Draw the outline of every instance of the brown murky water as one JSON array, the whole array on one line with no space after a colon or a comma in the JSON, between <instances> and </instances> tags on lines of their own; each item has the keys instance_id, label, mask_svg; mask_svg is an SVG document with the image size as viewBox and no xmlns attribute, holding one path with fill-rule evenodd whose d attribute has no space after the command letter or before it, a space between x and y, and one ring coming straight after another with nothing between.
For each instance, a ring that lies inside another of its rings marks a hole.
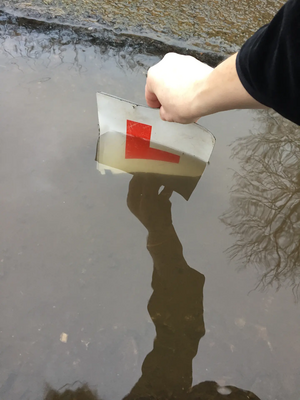
<instances>
[{"instance_id":1,"label":"brown murky water","mask_svg":"<svg viewBox=\"0 0 300 400\"><path fill-rule=\"evenodd\" d=\"M160 58L131 47L115 48L102 42L90 43L68 30L52 31L18 28L2 16L0 43L1 94L0 147L1 222L0 239L0 397L4 400L58 399L56 391L77 390L78 398L96 398L111 399L224 399L299 400L300 386L300 310L296 298L299 279L299 129L270 112L234 111L203 118L202 124L216 135L217 141L210 163L188 202L174 192L170 199L158 195L156 181L143 177L100 175L94 161L98 129L95 93L100 90L144 104L145 71ZM145 203L140 203L145 186L148 190ZM147 246L147 230L152 231ZM80 389L85 382L90 388Z\"/></svg>"},{"instance_id":2,"label":"brown murky water","mask_svg":"<svg viewBox=\"0 0 300 400\"><path fill-rule=\"evenodd\" d=\"M0 1L0 7L38 18L54 19L65 22L71 21L93 27L108 26L117 31L133 32L140 35L142 34L171 43L176 43L184 47L196 47L226 53L234 51L250 36L260 27L270 21L278 9L286 2L282 0L232 0L228 1L220 0L186 0L182 1L176 0L172 1L150 0L108 0L104 1L86 0L35 0L28 2L24 2L17 0L4 1Z\"/></svg>"}]
</instances>

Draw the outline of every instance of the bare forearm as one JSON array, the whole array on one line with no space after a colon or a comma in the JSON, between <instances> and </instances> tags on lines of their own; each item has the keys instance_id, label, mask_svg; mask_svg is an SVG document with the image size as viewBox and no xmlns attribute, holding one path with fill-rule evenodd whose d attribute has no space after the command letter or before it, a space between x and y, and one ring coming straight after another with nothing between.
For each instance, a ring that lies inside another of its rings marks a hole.
<instances>
[{"instance_id":1,"label":"bare forearm","mask_svg":"<svg viewBox=\"0 0 300 400\"><path fill-rule=\"evenodd\" d=\"M200 117L222 111L234 109L261 109L266 107L250 96L243 86L238 76L236 69L236 53L227 59L214 69L207 78L203 82L199 81L199 90L196 99L196 103L198 106L198 113Z\"/></svg>"}]
</instances>

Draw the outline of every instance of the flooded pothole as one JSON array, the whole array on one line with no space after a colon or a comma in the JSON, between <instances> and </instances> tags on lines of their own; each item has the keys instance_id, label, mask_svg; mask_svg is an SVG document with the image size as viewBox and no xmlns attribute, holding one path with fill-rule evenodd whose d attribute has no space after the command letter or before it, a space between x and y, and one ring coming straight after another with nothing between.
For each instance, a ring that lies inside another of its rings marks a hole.
<instances>
[{"instance_id":1,"label":"flooded pothole","mask_svg":"<svg viewBox=\"0 0 300 400\"><path fill-rule=\"evenodd\" d=\"M96 92L105 92L144 105L144 88L147 69L161 58L164 48L138 46L130 39L95 38L73 29L30 25L26 27L3 14L0 32L0 72L1 82L0 105L0 208L0 318L0 397L4 400L64 399L73 394L88 399L235 399L297 399L300 389L297 371L300 367L299 328L299 308L292 291L299 267L295 243L298 225L298 189L297 150L299 133L297 129L271 113L250 111L232 111L203 118L200 123L215 135L217 140L209 165L187 201L176 193L161 190L161 183L153 176L99 174L94 161L98 134ZM281 256L280 280L264 279L264 291L255 290L267 268L272 275L271 262L276 254L276 240L282 255L291 252L288 259ZM239 250L232 262L225 250L236 244ZM273 237L263 227L263 223L272 227ZM247 260L247 268L237 273ZM231 393L218 393L221 387ZM261 219L252 219L257 211Z\"/></svg>"}]
</instances>

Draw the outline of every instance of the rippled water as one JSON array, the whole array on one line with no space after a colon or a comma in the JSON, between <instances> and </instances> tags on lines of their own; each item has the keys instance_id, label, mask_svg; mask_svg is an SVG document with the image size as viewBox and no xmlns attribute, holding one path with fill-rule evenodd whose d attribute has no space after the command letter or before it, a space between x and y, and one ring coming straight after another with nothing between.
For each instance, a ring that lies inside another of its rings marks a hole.
<instances>
[{"instance_id":1,"label":"rippled water","mask_svg":"<svg viewBox=\"0 0 300 400\"><path fill-rule=\"evenodd\" d=\"M141 0L107 0L103 1L87 0L70 1L66 0L36 0L29 2L21 2L17 0L0 1L0 7L12 8L28 15L40 18L54 18L63 21L76 21L87 25L96 27L104 24L120 31L129 31L138 34L143 34L169 42L176 42L182 46L197 47L201 49L228 52L236 50L252 34L260 27L271 20L284 1L268 0L232 0L228 1L220 0L187 0L183 1Z\"/></svg>"},{"instance_id":2,"label":"rippled water","mask_svg":"<svg viewBox=\"0 0 300 400\"><path fill-rule=\"evenodd\" d=\"M94 162L98 131L96 92L100 90L144 104L145 72L159 58L157 54L143 53L126 43L117 47L103 40L87 39L70 30L53 30L19 27L2 16L0 40L0 145L0 322L0 397L4 400L62 399L75 392L78 398L129 399L223 399L298 400L300 391L299 303L297 299L299 279L299 129L272 113L248 111L232 111L203 118L201 123L217 137L211 161L188 202L174 192L171 197L159 197L155 179L147 177L100 175ZM147 229L152 232L147 244Z\"/></svg>"}]
</instances>

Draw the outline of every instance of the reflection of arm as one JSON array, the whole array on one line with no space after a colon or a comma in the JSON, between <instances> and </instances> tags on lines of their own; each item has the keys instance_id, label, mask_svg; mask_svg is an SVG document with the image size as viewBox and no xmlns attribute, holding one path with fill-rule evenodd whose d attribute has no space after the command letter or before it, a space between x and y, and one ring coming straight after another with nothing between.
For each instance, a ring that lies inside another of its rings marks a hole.
<instances>
[{"instance_id":1,"label":"reflection of arm","mask_svg":"<svg viewBox=\"0 0 300 400\"><path fill-rule=\"evenodd\" d=\"M182 247L172 223L170 198L172 191L165 189L159 193L160 181L149 175L141 175L133 177L130 183L127 201L128 206L131 211L149 231L147 247L154 261L154 266L152 282L153 293L149 301L148 310L155 326L157 335L154 342L153 350L146 356L142 368L142 376L124 400L168 400L172 399L185 400L199 400L199 394L203 400L215 400L223 398L218 392L216 382L204 382L196 386L191 391L192 379L192 361L197 352L199 342L205 331L203 317L203 296L204 276L188 266L183 256ZM228 400L242 400L247 398L238 395L243 394L252 394L237 388L231 388L233 396L229 395ZM255 396L248 399L259 400Z\"/></svg>"},{"instance_id":2,"label":"reflection of arm","mask_svg":"<svg viewBox=\"0 0 300 400\"><path fill-rule=\"evenodd\" d=\"M163 264L164 266L162 273L167 273L173 270L173 261L177 264L186 263L183 257L182 245L181 244L176 233L173 225L171 225L162 231L150 231L147 240L147 248L154 261L154 269L157 263L157 265Z\"/></svg>"},{"instance_id":3,"label":"reflection of arm","mask_svg":"<svg viewBox=\"0 0 300 400\"><path fill-rule=\"evenodd\" d=\"M192 388L192 360L196 355L199 341L204 334L203 307L203 294L204 276L187 265L182 252L182 246L172 225L163 232L149 232L147 247L154 261L154 268L152 286L154 291L148 306L149 313L156 327L157 336L154 345L153 351L146 357L142 368L143 374L137 385L142 384L143 389L149 389L142 393L154 394L153 387L156 394L162 395L162 399L166 400L164 389L168 389L168 393L178 399L187 400L221 400L225 398L229 400L260 400L254 393L231 386L226 387L226 392L222 394L221 389L216 382L208 381L200 383Z\"/></svg>"},{"instance_id":4,"label":"reflection of arm","mask_svg":"<svg viewBox=\"0 0 300 400\"><path fill-rule=\"evenodd\" d=\"M204 335L203 306L203 294L204 276L188 266L183 256L181 244L172 225L163 231L149 233L147 247L154 261L154 267L152 283L153 293L149 301L148 308L149 313L155 325L157 334L152 351L145 358L142 368L142 376L126 399L136 399L146 395L166 399L172 396L176 398L189 390L192 383L192 360L196 355L200 338Z\"/></svg>"},{"instance_id":5,"label":"reflection of arm","mask_svg":"<svg viewBox=\"0 0 300 400\"><path fill-rule=\"evenodd\" d=\"M148 249L154 261L154 268L152 282L153 294L149 300L148 309L150 315L156 327L157 335L156 341L160 341L166 345L172 345L174 350L190 363L197 352L199 340L205 333L203 317L203 295L204 275L189 267L184 258L182 252L182 247L172 224L164 234L164 241L162 244L154 245L158 239L163 239L163 234L150 233L148 239Z\"/></svg>"}]
</instances>

